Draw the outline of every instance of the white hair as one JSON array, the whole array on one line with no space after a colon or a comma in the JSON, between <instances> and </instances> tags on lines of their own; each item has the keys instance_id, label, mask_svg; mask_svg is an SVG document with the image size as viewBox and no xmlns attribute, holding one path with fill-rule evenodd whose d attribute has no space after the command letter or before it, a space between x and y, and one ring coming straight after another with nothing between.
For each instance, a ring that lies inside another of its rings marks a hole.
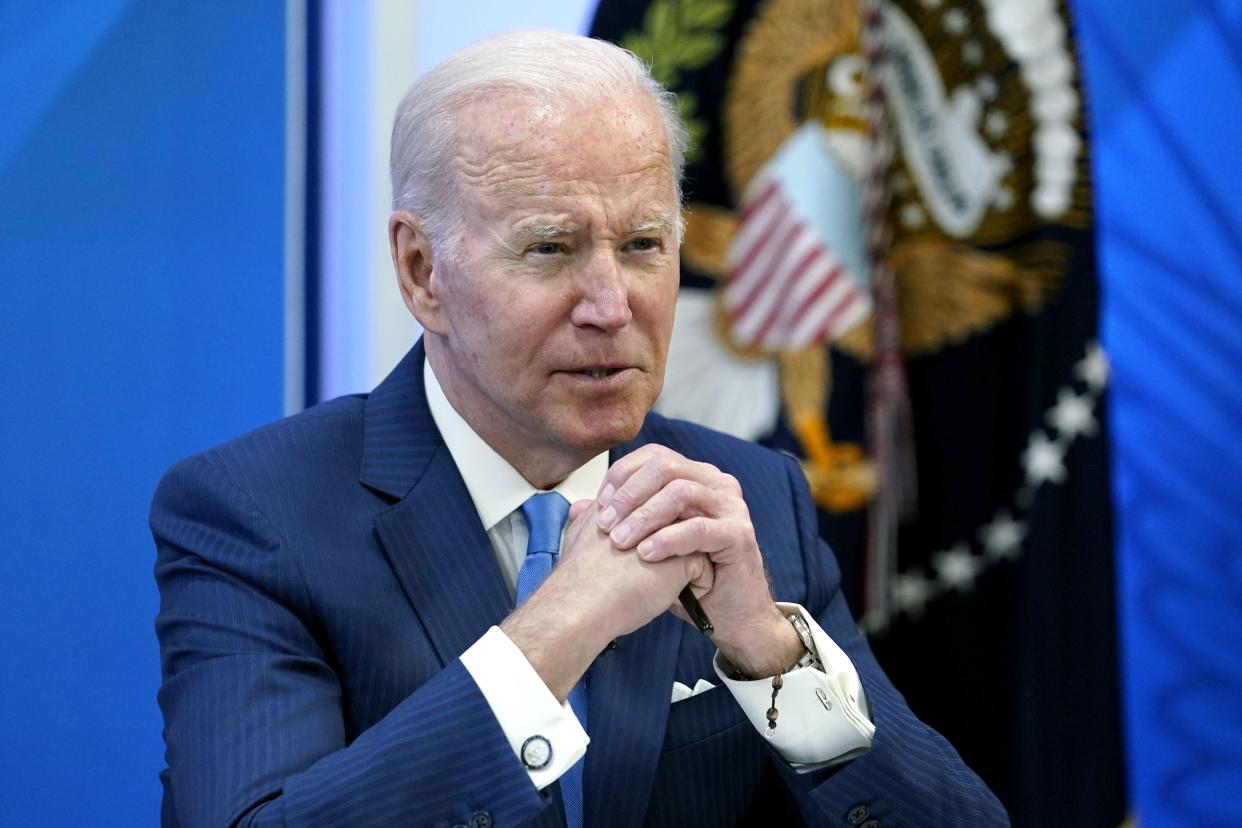
<instances>
[{"instance_id":1,"label":"white hair","mask_svg":"<svg viewBox=\"0 0 1242 828\"><path fill-rule=\"evenodd\" d=\"M652 78L649 69L632 53L605 41L548 30L522 30L490 37L450 56L414 82L398 105L391 140L390 163L394 210L406 210L419 215L435 247L445 246L452 259L461 220L453 157L457 135L456 117L463 107L479 97L494 92L511 92L538 100L587 104L614 100L621 94L635 90L647 93L664 126L677 198L679 204L687 133L676 111L674 95Z\"/></svg>"}]
</instances>

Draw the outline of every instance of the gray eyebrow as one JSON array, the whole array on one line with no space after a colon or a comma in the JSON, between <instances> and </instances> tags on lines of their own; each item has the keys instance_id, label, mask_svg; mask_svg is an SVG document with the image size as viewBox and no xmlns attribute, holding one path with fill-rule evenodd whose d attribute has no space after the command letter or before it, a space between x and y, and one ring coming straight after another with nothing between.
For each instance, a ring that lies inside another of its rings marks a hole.
<instances>
[{"instance_id":1,"label":"gray eyebrow","mask_svg":"<svg viewBox=\"0 0 1242 828\"><path fill-rule=\"evenodd\" d=\"M523 237L533 237L541 239L548 239L571 235L574 233L574 228L568 225L558 224L531 224L520 228L517 234Z\"/></svg>"},{"instance_id":2,"label":"gray eyebrow","mask_svg":"<svg viewBox=\"0 0 1242 828\"><path fill-rule=\"evenodd\" d=\"M661 216L649 219L639 224L632 228L631 233L636 234L658 232L662 232L668 230L674 226L674 222L669 218Z\"/></svg>"},{"instance_id":3,"label":"gray eyebrow","mask_svg":"<svg viewBox=\"0 0 1242 828\"><path fill-rule=\"evenodd\" d=\"M566 224L554 224L533 223L520 227L515 235L519 238L551 239L573 235L577 230L575 226ZM648 233L659 233L667 231L675 227L675 222L666 216L657 216L641 222L630 229L629 235L638 235Z\"/></svg>"}]
</instances>

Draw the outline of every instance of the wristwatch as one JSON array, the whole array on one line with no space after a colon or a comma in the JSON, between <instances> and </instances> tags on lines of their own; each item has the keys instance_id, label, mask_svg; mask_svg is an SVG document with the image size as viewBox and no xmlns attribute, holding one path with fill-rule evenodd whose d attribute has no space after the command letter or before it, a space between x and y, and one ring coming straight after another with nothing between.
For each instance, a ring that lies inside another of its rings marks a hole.
<instances>
[{"instance_id":1,"label":"wristwatch","mask_svg":"<svg viewBox=\"0 0 1242 828\"><path fill-rule=\"evenodd\" d=\"M809 627L800 615L796 613L789 613L786 617L793 627L806 650L798 660L783 672L787 673L800 668L811 667L822 670L822 663L817 652Z\"/></svg>"},{"instance_id":2,"label":"wristwatch","mask_svg":"<svg viewBox=\"0 0 1242 828\"><path fill-rule=\"evenodd\" d=\"M815 646L809 627L798 613L788 613L785 617L793 627L804 647L804 652L793 664L786 668L774 678L800 668L811 667L822 670L822 663ZM735 666L726 662L729 669L726 674L733 680L750 681L756 680Z\"/></svg>"}]
</instances>

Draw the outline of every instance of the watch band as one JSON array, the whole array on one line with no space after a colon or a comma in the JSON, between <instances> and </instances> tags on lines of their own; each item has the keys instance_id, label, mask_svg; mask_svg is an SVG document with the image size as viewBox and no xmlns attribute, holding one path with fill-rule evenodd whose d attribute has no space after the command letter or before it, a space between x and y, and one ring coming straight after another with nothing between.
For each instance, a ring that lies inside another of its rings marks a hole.
<instances>
[{"instance_id":1,"label":"watch band","mask_svg":"<svg viewBox=\"0 0 1242 828\"><path fill-rule=\"evenodd\" d=\"M804 647L804 651L798 660L778 674L774 678L801 668L810 667L823 670L822 662L819 656L809 626L798 613L786 613L785 618L790 622ZM730 669L726 673L731 680L749 681L756 680L746 674L735 666L725 662ZM779 689L779 682L773 688Z\"/></svg>"},{"instance_id":2,"label":"watch band","mask_svg":"<svg viewBox=\"0 0 1242 828\"><path fill-rule=\"evenodd\" d=\"M796 669L811 667L822 670L822 663L818 655L809 627L800 615L796 613L789 613L786 617L793 627L806 650L799 659L784 672L790 672Z\"/></svg>"}]
</instances>

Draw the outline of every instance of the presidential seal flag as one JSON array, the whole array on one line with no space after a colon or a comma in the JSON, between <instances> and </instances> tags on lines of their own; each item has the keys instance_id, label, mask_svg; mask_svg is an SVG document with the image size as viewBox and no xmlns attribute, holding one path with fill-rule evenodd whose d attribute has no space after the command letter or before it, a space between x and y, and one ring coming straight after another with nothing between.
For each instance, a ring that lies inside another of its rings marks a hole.
<instances>
[{"instance_id":1,"label":"presidential seal flag","mask_svg":"<svg viewBox=\"0 0 1242 828\"><path fill-rule=\"evenodd\" d=\"M635 51L675 91L694 144L688 157L682 289L661 410L798 453L821 510L821 528L841 559L847 594L886 669L920 715L946 735L1007 805L1016 825L1118 825L1124 817L1106 445L1103 430L1107 361L1097 342L1097 290L1081 76L1067 7L1052 0L602 0L591 32Z\"/></svg>"}]
</instances>

